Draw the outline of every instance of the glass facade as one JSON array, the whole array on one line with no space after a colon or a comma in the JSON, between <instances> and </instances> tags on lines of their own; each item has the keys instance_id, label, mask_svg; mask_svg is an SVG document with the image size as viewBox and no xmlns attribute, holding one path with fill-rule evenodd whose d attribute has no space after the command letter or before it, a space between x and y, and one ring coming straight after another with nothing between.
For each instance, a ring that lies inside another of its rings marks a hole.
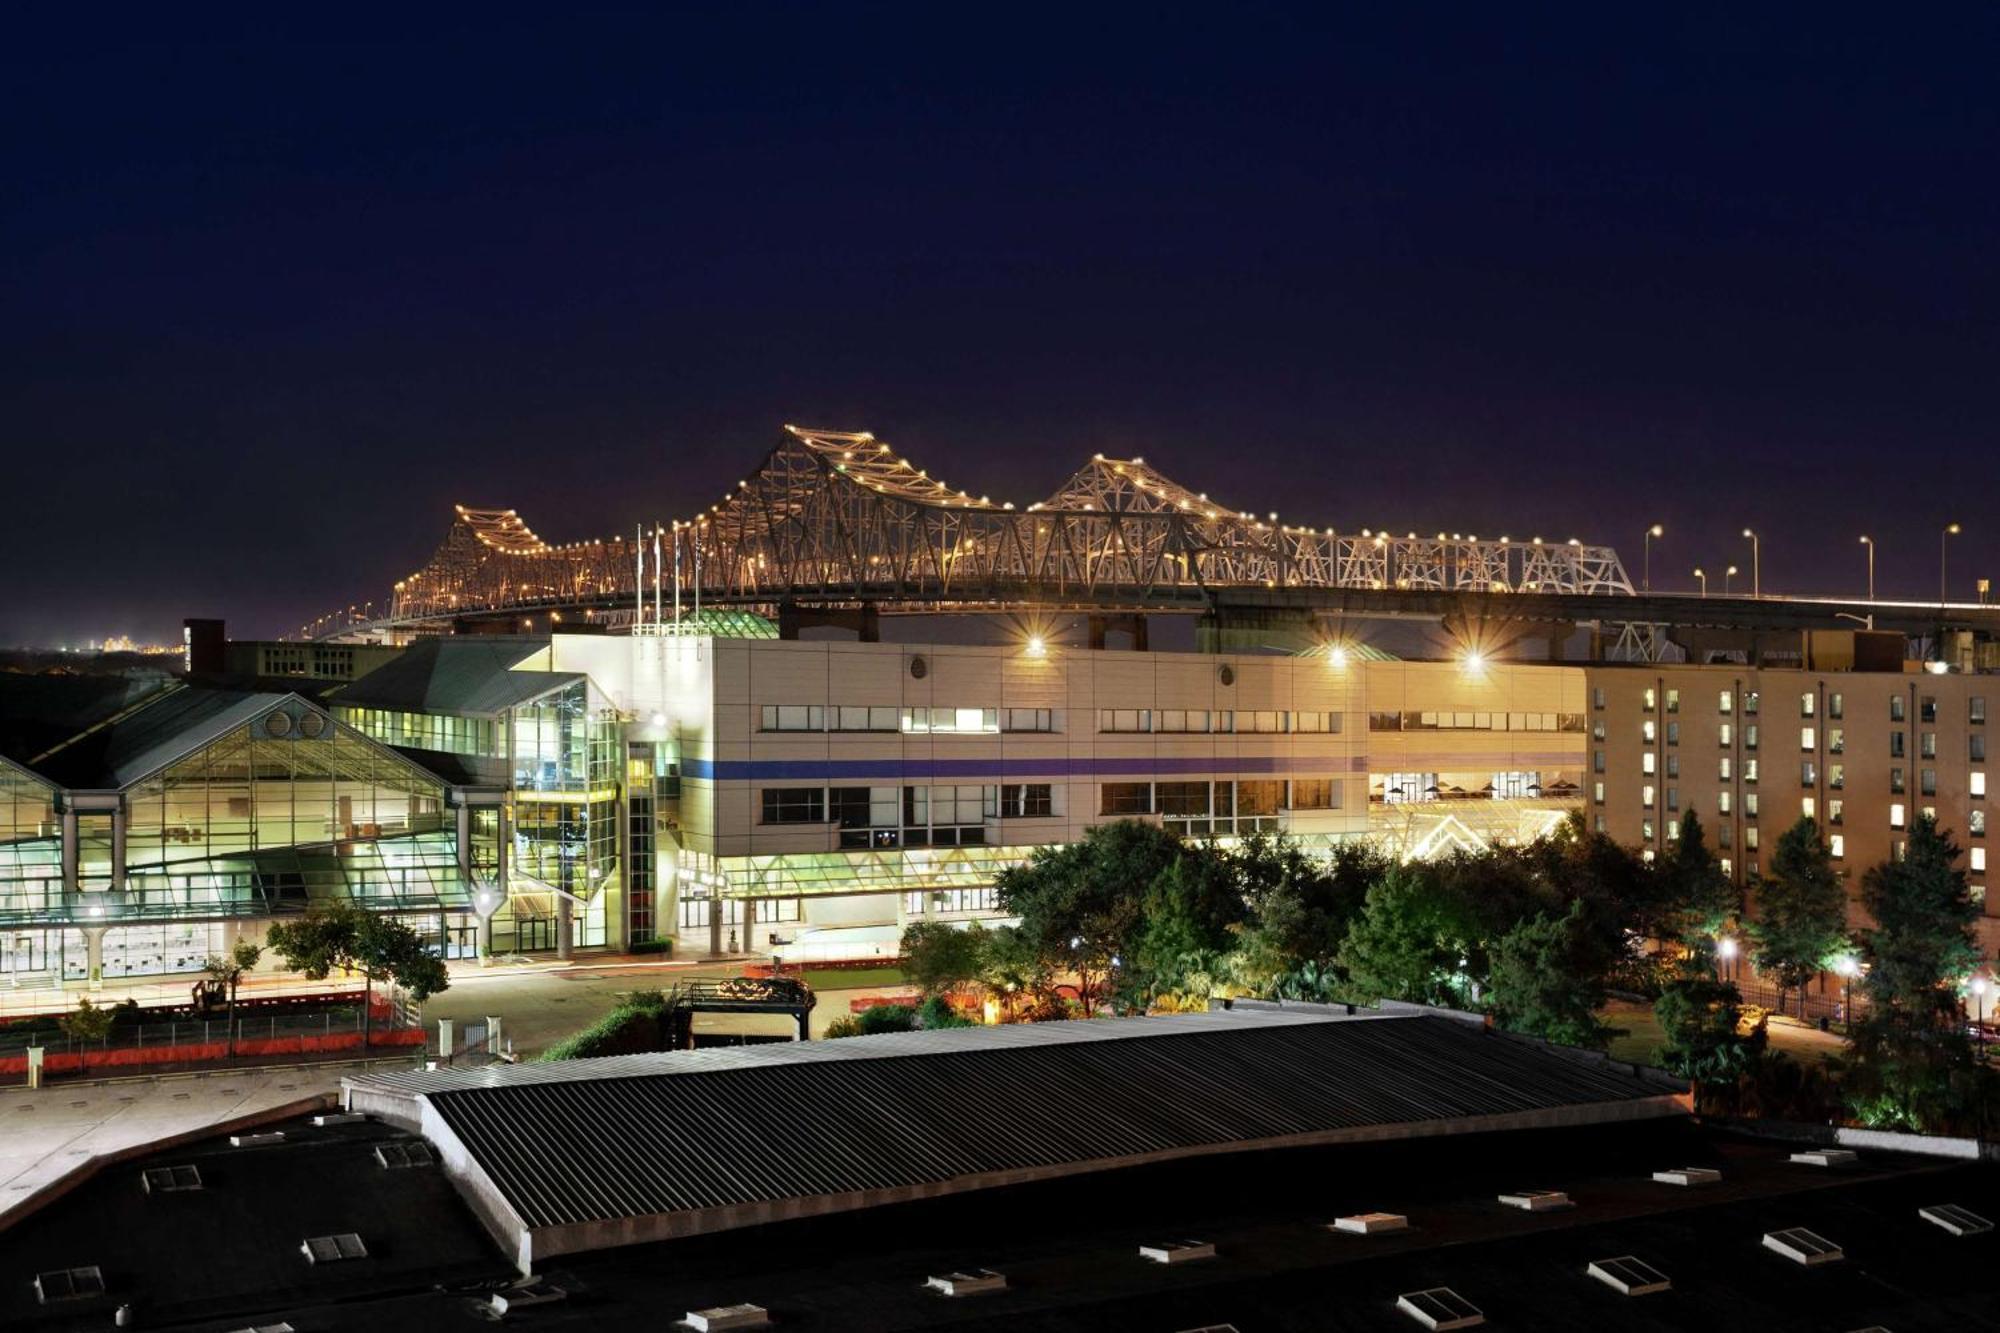
<instances>
[{"instance_id":1,"label":"glass facade","mask_svg":"<svg viewBox=\"0 0 2000 1333\"><path fill-rule=\"evenodd\" d=\"M336 709L336 718L384 744L449 753L499 758L508 755L507 718L476 718L343 706Z\"/></svg>"}]
</instances>

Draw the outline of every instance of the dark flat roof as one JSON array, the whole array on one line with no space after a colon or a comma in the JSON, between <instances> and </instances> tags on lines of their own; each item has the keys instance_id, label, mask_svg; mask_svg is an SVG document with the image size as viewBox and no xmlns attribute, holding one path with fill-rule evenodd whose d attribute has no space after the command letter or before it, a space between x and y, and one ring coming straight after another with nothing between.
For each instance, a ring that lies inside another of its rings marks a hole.
<instances>
[{"instance_id":1,"label":"dark flat roof","mask_svg":"<svg viewBox=\"0 0 2000 1333\"><path fill-rule=\"evenodd\" d=\"M494 717L507 709L584 678L578 673L515 670L516 665L546 647L548 641L507 637L470 636L421 640L404 653L340 689L331 699L337 705L477 717Z\"/></svg>"}]
</instances>

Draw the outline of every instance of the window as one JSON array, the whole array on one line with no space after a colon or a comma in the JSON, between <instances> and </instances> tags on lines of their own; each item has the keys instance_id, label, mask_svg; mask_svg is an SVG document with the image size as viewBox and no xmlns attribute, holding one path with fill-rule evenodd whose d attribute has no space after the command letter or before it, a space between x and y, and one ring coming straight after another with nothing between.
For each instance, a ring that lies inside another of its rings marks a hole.
<instances>
[{"instance_id":1,"label":"window","mask_svg":"<svg viewBox=\"0 0 2000 1333\"><path fill-rule=\"evenodd\" d=\"M1903 803L1897 802L1891 804L1889 818L1891 828L1900 829L1904 827L1905 821L1905 807Z\"/></svg>"},{"instance_id":2,"label":"window","mask_svg":"<svg viewBox=\"0 0 2000 1333\"><path fill-rule=\"evenodd\" d=\"M1601 687L1594 687L1592 691L1592 704L1594 709L1601 710L1606 706L1605 690Z\"/></svg>"},{"instance_id":3,"label":"window","mask_svg":"<svg viewBox=\"0 0 2000 1333\"><path fill-rule=\"evenodd\" d=\"M1099 731L1107 733L1129 733L1150 732L1152 728L1152 714L1150 710L1099 710Z\"/></svg>"},{"instance_id":4,"label":"window","mask_svg":"<svg viewBox=\"0 0 2000 1333\"><path fill-rule=\"evenodd\" d=\"M1340 805L1340 786L1337 780L1329 778L1312 779L1293 779L1291 784L1290 805L1293 810L1321 810L1338 809Z\"/></svg>"},{"instance_id":5,"label":"window","mask_svg":"<svg viewBox=\"0 0 2000 1333\"><path fill-rule=\"evenodd\" d=\"M1108 783L1101 786L1101 814L1109 816L1119 816L1152 813L1152 789L1149 783Z\"/></svg>"},{"instance_id":6,"label":"window","mask_svg":"<svg viewBox=\"0 0 2000 1333\"><path fill-rule=\"evenodd\" d=\"M1253 711L1237 710L1235 717L1236 730L1240 733L1281 733L1286 731L1287 713L1280 711Z\"/></svg>"},{"instance_id":7,"label":"window","mask_svg":"<svg viewBox=\"0 0 2000 1333\"><path fill-rule=\"evenodd\" d=\"M1728 756L1723 756L1718 762L1718 779L1725 782L1731 781L1733 777L1733 759Z\"/></svg>"},{"instance_id":8,"label":"window","mask_svg":"<svg viewBox=\"0 0 2000 1333\"><path fill-rule=\"evenodd\" d=\"M1734 824L1725 822L1719 825L1717 829L1718 846L1726 850L1734 847Z\"/></svg>"},{"instance_id":9,"label":"window","mask_svg":"<svg viewBox=\"0 0 2000 1333\"><path fill-rule=\"evenodd\" d=\"M1937 791L1937 771L1933 768L1921 768L1920 773L1920 795L1934 796Z\"/></svg>"},{"instance_id":10,"label":"window","mask_svg":"<svg viewBox=\"0 0 2000 1333\"><path fill-rule=\"evenodd\" d=\"M1828 786L1833 789L1840 789L1844 787L1844 763L1830 763L1827 768L1827 778Z\"/></svg>"},{"instance_id":11,"label":"window","mask_svg":"<svg viewBox=\"0 0 2000 1333\"><path fill-rule=\"evenodd\" d=\"M1919 719L1922 724L1934 724L1937 716L1937 702L1935 696L1925 696L1920 699L1919 712Z\"/></svg>"},{"instance_id":12,"label":"window","mask_svg":"<svg viewBox=\"0 0 2000 1333\"><path fill-rule=\"evenodd\" d=\"M825 709L821 706L793 705L764 705L761 709L761 730L766 731L823 731L825 727Z\"/></svg>"},{"instance_id":13,"label":"window","mask_svg":"<svg viewBox=\"0 0 2000 1333\"><path fill-rule=\"evenodd\" d=\"M1811 796L1801 798L1801 813L1803 818L1812 819L1816 817L1816 805L1815 798Z\"/></svg>"},{"instance_id":14,"label":"window","mask_svg":"<svg viewBox=\"0 0 2000 1333\"><path fill-rule=\"evenodd\" d=\"M1828 840L1829 854L1832 859L1844 859L1844 834L1831 834Z\"/></svg>"},{"instance_id":15,"label":"window","mask_svg":"<svg viewBox=\"0 0 2000 1333\"><path fill-rule=\"evenodd\" d=\"M1732 858L1724 857L1719 859L1719 864L1721 872L1726 878L1732 876Z\"/></svg>"},{"instance_id":16,"label":"window","mask_svg":"<svg viewBox=\"0 0 2000 1333\"><path fill-rule=\"evenodd\" d=\"M1844 695L1839 692L1829 693L1827 705L1827 714L1829 718L1838 720L1844 717Z\"/></svg>"},{"instance_id":17,"label":"window","mask_svg":"<svg viewBox=\"0 0 2000 1333\"><path fill-rule=\"evenodd\" d=\"M1743 811L1745 819L1754 819L1758 816L1759 804L1758 794L1754 792L1744 793L1743 804Z\"/></svg>"},{"instance_id":18,"label":"window","mask_svg":"<svg viewBox=\"0 0 2000 1333\"><path fill-rule=\"evenodd\" d=\"M1936 733L1931 731L1920 732L1920 739L1919 752L1921 757L1935 759L1937 751Z\"/></svg>"},{"instance_id":19,"label":"window","mask_svg":"<svg viewBox=\"0 0 2000 1333\"><path fill-rule=\"evenodd\" d=\"M1746 783L1753 784L1758 781L1759 771L1759 761L1753 757L1744 759L1742 767L1742 780Z\"/></svg>"},{"instance_id":20,"label":"window","mask_svg":"<svg viewBox=\"0 0 2000 1333\"><path fill-rule=\"evenodd\" d=\"M1719 692L1718 699L1718 712L1722 715L1726 716L1731 714L1733 710L1733 696L1731 691L1724 690Z\"/></svg>"},{"instance_id":21,"label":"window","mask_svg":"<svg viewBox=\"0 0 2000 1333\"><path fill-rule=\"evenodd\" d=\"M1734 738L1733 733L1733 727L1731 723L1725 722L1719 725L1718 737L1720 746L1725 749L1732 746Z\"/></svg>"},{"instance_id":22,"label":"window","mask_svg":"<svg viewBox=\"0 0 2000 1333\"><path fill-rule=\"evenodd\" d=\"M1002 729L1007 732L1049 733L1056 731L1053 709L1009 708L1002 711Z\"/></svg>"},{"instance_id":23,"label":"window","mask_svg":"<svg viewBox=\"0 0 2000 1333\"><path fill-rule=\"evenodd\" d=\"M1641 840L1649 842L1655 839L1655 828L1652 819L1644 819L1641 825ZM1647 855L1650 857L1651 853L1649 848Z\"/></svg>"},{"instance_id":24,"label":"window","mask_svg":"<svg viewBox=\"0 0 2000 1333\"><path fill-rule=\"evenodd\" d=\"M1800 714L1802 718L1812 718L1815 714L1816 695L1808 690L1801 695Z\"/></svg>"},{"instance_id":25,"label":"window","mask_svg":"<svg viewBox=\"0 0 2000 1333\"><path fill-rule=\"evenodd\" d=\"M1732 793L1728 791L1722 791L1717 794L1718 813L1722 815L1730 815L1732 808Z\"/></svg>"},{"instance_id":26,"label":"window","mask_svg":"<svg viewBox=\"0 0 2000 1333\"><path fill-rule=\"evenodd\" d=\"M992 708L922 707L905 707L903 714L903 731L913 733L996 733L999 729L999 710Z\"/></svg>"},{"instance_id":27,"label":"window","mask_svg":"<svg viewBox=\"0 0 2000 1333\"><path fill-rule=\"evenodd\" d=\"M1600 774L1606 772L1605 757L1605 752L1601 750L1594 750L1592 772Z\"/></svg>"},{"instance_id":28,"label":"window","mask_svg":"<svg viewBox=\"0 0 2000 1333\"><path fill-rule=\"evenodd\" d=\"M1642 710L1646 712L1653 712L1656 706L1656 690L1651 687L1647 687L1643 690L1642 699Z\"/></svg>"},{"instance_id":29,"label":"window","mask_svg":"<svg viewBox=\"0 0 2000 1333\"><path fill-rule=\"evenodd\" d=\"M1642 797L1642 808L1647 809L1655 808L1655 787L1651 784L1642 785L1641 793Z\"/></svg>"},{"instance_id":30,"label":"window","mask_svg":"<svg viewBox=\"0 0 2000 1333\"><path fill-rule=\"evenodd\" d=\"M1985 737L1983 733L1975 733L1968 737L1968 760L1975 763L1983 762L1986 757Z\"/></svg>"},{"instance_id":31,"label":"window","mask_svg":"<svg viewBox=\"0 0 2000 1333\"><path fill-rule=\"evenodd\" d=\"M1669 721L1666 727L1666 743L1670 746L1677 746L1680 738L1680 730L1678 721Z\"/></svg>"},{"instance_id":32,"label":"window","mask_svg":"<svg viewBox=\"0 0 2000 1333\"><path fill-rule=\"evenodd\" d=\"M1311 711L1302 711L1294 714L1295 731L1303 732L1336 734L1342 732L1342 714L1335 712Z\"/></svg>"},{"instance_id":33,"label":"window","mask_svg":"<svg viewBox=\"0 0 2000 1333\"><path fill-rule=\"evenodd\" d=\"M1591 735L1593 740L1600 743L1606 740L1607 733L1606 726L1602 719L1593 720L1591 728Z\"/></svg>"},{"instance_id":34,"label":"window","mask_svg":"<svg viewBox=\"0 0 2000 1333\"><path fill-rule=\"evenodd\" d=\"M1890 756L1900 758L1905 756L1905 732L1895 731L1890 734Z\"/></svg>"},{"instance_id":35,"label":"window","mask_svg":"<svg viewBox=\"0 0 2000 1333\"><path fill-rule=\"evenodd\" d=\"M1593 784L1593 794L1594 804L1603 805L1606 799L1605 792L1605 782L1598 781Z\"/></svg>"},{"instance_id":36,"label":"window","mask_svg":"<svg viewBox=\"0 0 2000 1333\"><path fill-rule=\"evenodd\" d=\"M1745 749L1754 750L1759 747L1759 726L1753 723L1744 725L1743 732L1743 744Z\"/></svg>"},{"instance_id":37,"label":"window","mask_svg":"<svg viewBox=\"0 0 2000 1333\"><path fill-rule=\"evenodd\" d=\"M828 710L833 729L844 732L895 732L901 729L901 709L894 706L859 706L844 705Z\"/></svg>"},{"instance_id":38,"label":"window","mask_svg":"<svg viewBox=\"0 0 2000 1333\"><path fill-rule=\"evenodd\" d=\"M1656 770L1656 755L1651 751L1642 752L1642 773L1649 776L1654 774Z\"/></svg>"},{"instance_id":39,"label":"window","mask_svg":"<svg viewBox=\"0 0 2000 1333\"><path fill-rule=\"evenodd\" d=\"M1744 832L1744 850L1749 851L1756 851L1759 846L1759 829L1753 825L1746 825Z\"/></svg>"},{"instance_id":40,"label":"window","mask_svg":"<svg viewBox=\"0 0 2000 1333\"><path fill-rule=\"evenodd\" d=\"M1679 804L1678 787L1668 786L1665 793L1665 808L1669 811L1679 811Z\"/></svg>"},{"instance_id":41,"label":"window","mask_svg":"<svg viewBox=\"0 0 2000 1333\"><path fill-rule=\"evenodd\" d=\"M1666 777L1678 779L1680 771L1679 756L1670 754L1666 759Z\"/></svg>"},{"instance_id":42,"label":"window","mask_svg":"<svg viewBox=\"0 0 2000 1333\"><path fill-rule=\"evenodd\" d=\"M1982 807L1968 811L1968 832L1971 837L1983 837L1986 830L1986 812Z\"/></svg>"},{"instance_id":43,"label":"window","mask_svg":"<svg viewBox=\"0 0 2000 1333\"><path fill-rule=\"evenodd\" d=\"M1668 688L1666 692L1666 712L1670 714L1677 714L1680 706L1680 691L1676 688Z\"/></svg>"},{"instance_id":44,"label":"window","mask_svg":"<svg viewBox=\"0 0 2000 1333\"><path fill-rule=\"evenodd\" d=\"M1211 716L1208 710L1163 710L1154 711L1152 731L1163 733L1207 733L1211 726ZM1132 730L1137 728L1126 727L1119 729ZM1111 730L1107 727L1100 730Z\"/></svg>"},{"instance_id":45,"label":"window","mask_svg":"<svg viewBox=\"0 0 2000 1333\"><path fill-rule=\"evenodd\" d=\"M1839 754L1844 753L1844 728L1829 727L1827 731L1827 749L1830 754Z\"/></svg>"},{"instance_id":46,"label":"window","mask_svg":"<svg viewBox=\"0 0 2000 1333\"><path fill-rule=\"evenodd\" d=\"M1968 721L1973 724L1983 724L1986 719L1986 702L1983 696L1971 696L1968 701Z\"/></svg>"},{"instance_id":47,"label":"window","mask_svg":"<svg viewBox=\"0 0 2000 1333\"><path fill-rule=\"evenodd\" d=\"M1969 795L1975 798L1983 798L1986 794L1986 779L1983 771L1973 771L1969 776Z\"/></svg>"},{"instance_id":48,"label":"window","mask_svg":"<svg viewBox=\"0 0 2000 1333\"><path fill-rule=\"evenodd\" d=\"M1800 774L1800 781L1802 786L1808 787L1815 786L1817 782L1817 775L1815 763L1810 760L1801 761Z\"/></svg>"},{"instance_id":49,"label":"window","mask_svg":"<svg viewBox=\"0 0 2000 1333\"><path fill-rule=\"evenodd\" d=\"M1158 812L1163 816L1171 818L1207 818L1210 813L1210 783L1203 782L1162 782L1155 785L1155 798Z\"/></svg>"},{"instance_id":50,"label":"window","mask_svg":"<svg viewBox=\"0 0 2000 1333\"><path fill-rule=\"evenodd\" d=\"M1644 742L1648 744L1654 743L1657 738L1657 730L1655 722L1651 718L1642 722L1642 734Z\"/></svg>"},{"instance_id":51,"label":"window","mask_svg":"<svg viewBox=\"0 0 2000 1333\"><path fill-rule=\"evenodd\" d=\"M1760 695L1758 691L1744 691L1743 702L1743 714L1748 715L1755 715L1759 712Z\"/></svg>"},{"instance_id":52,"label":"window","mask_svg":"<svg viewBox=\"0 0 2000 1333\"><path fill-rule=\"evenodd\" d=\"M1982 847L1975 847L1968 850L1969 868L1972 873L1979 874L1984 872L1986 868L1986 849Z\"/></svg>"},{"instance_id":53,"label":"window","mask_svg":"<svg viewBox=\"0 0 2000 1333\"><path fill-rule=\"evenodd\" d=\"M1002 818L1044 818L1053 816L1052 786L1045 784L1009 784L1001 786L1000 813Z\"/></svg>"},{"instance_id":54,"label":"window","mask_svg":"<svg viewBox=\"0 0 2000 1333\"><path fill-rule=\"evenodd\" d=\"M1890 721L1899 723L1904 721L1906 717L1906 709L1904 697L1899 694L1890 696L1889 703Z\"/></svg>"},{"instance_id":55,"label":"window","mask_svg":"<svg viewBox=\"0 0 2000 1333\"><path fill-rule=\"evenodd\" d=\"M1906 790L1905 779L1905 770L1900 767L1891 767L1890 772L1890 793L1902 793Z\"/></svg>"},{"instance_id":56,"label":"window","mask_svg":"<svg viewBox=\"0 0 2000 1333\"><path fill-rule=\"evenodd\" d=\"M1593 826L1596 833L1602 835L1607 833L1607 822L1604 815L1599 814L1594 817Z\"/></svg>"},{"instance_id":57,"label":"window","mask_svg":"<svg viewBox=\"0 0 2000 1333\"><path fill-rule=\"evenodd\" d=\"M1802 751L1813 751L1816 747L1816 732L1812 726L1801 727L1800 738L1800 747Z\"/></svg>"},{"instance_id":58,"label":"window","mask_svg":"<svg viewBox=\"0 0 2000 1333\"><path fill-rule=\"evenodd\" d=\"M1831 825L1839 825L1843 823L1844 807L1844 798L1830 798L1827 802L1827 822Z\"/></svg>"},{"instance_id":59,"label":"window","mask_svg":"<svg viewBox=\"0 0 2000 1333\"><path fill-rule=\"evenodd\" d=\"M1679 838L1679 825L1676 821L1668 820L1665 825L1665 833L1667 841L1676 842Z\"/></svg>"},{"instance_id":60,"label":"window","mask_svg":"<svg viewBox=\"0 0 2000 1333\"><path fill-rule=\"evenodd\" d=\"M766 788L761 791L762 822L766 824L814 823L826 823L826 806L825 789L818 787L794 787L790 788Z\"/></svg>"}]
</instances>

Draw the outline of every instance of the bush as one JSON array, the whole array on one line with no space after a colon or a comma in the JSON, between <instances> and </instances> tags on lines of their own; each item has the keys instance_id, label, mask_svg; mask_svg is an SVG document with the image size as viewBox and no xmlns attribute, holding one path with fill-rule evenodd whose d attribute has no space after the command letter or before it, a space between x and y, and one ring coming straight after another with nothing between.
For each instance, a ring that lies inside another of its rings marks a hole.
<instances>
[{"instance_id":1,"label":"bush","mask_svg":"<svg viewBox=\"0 0 2000 1333\"><path fill-rule=\"evenodd\" d=\"M670 954L672 949L672 940L668 938L658 938L650 940L629 943L628 950L632 955L651 954Z\"/></svg>"},{"instance_id":2,"label":"bush","mask_svg":"<svg viewBox=\"0 0 2000 1333\"><path fill-rule=\"evenodd\" d=\"M859 1035L875 1035L884 1033L913 1031L916 1027L917 1011L909 1005L876 1005L865 1010L857 1016Z\"/></svg>"},{"instance_id":3,"label":"bush","mask_svg":"<svg viewBox=\"0 0 2000 1333\"><path fill-rule=\"evenodd\" d=\"M862 1030L857 1016L850 1014L833 1020L826 1030L823 1039L838 1039L862 1035Z\"/></svg>"},{"instance_id":4,"label":"bush","mask_svg":"<svg viewBox=\"0 0 2000 1333\"><path fill-rule=\"evenodd\" d=\"M922 1003L917 1012L918 1025L925 1030L960 1028L978 1026L975 1022L957 1013L943 996L934 995Z\"/></svg>"},{"instance_id":5,"label":"bush","mask_svg":"<svg viewBox=\"0 0 2000 1333\"><path fill-rule=\"evenodd\" d=\"M665 1020L667 1013L666 997L658 989L637 992L591 1025L546 1049L538 1059L545 1062L653 1052L668 1049L670 1037Z\"/></svg>"}]
</instances>

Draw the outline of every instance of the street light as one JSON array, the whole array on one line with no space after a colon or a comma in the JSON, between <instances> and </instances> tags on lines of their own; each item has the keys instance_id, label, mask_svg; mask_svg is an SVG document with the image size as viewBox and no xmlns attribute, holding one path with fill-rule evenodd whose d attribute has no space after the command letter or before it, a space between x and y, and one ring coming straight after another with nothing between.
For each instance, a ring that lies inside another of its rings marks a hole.
<instances>
[{"instance_id":1,"label":"street light","mask_svg":"<svg viewBox=\"0 0 2000 1333\"><path fill-rule=\"evenodd\" d=\"M1942 607L1947 601L1946 564L1948 537L1961 533L1961 525L1957 522L1951 522L1942 529L1940 540L1940 602Z\"/></svg>"},{"instance_id":2,"label":"street light","mask_svg":"<svg viewBox=\"0 0 2000 1333\"><path fill-rule=\"evenodd\" d=\"M1730 595L1730 580L1739 573L1738 567L1732 564L1726 567L1725 572L1725 597Z\"/></svg>"},{"instance_id":3,"label":"street light","mask_svg":"<svg viewBox=\"0 0 2000 1333\"><path fill-rule=\"evenodd\" d=\"M1864 534L1859 538L1859 542L1867 547L1868 595L1868 600L1873 601L1875 597L1875 544L1872 537Z\"/></svg>"},{"instance_id":4,"label":"street light","mask_svg":"<svg viewBox=\"0 0 2000 1333\"><path fill-rule=\"evenodd\" d=\"M1843 978L1842 1023L1850 1032L1852 1027L1851 1006L1851 992L1852 982L1858 971L1857 960L1851 955L1842 955L1836 960L1835 969Z\"/></svg>"},{"instance_id":5,"label":"street light","mask_svg":"<svg viewBox=\"0 0 2000 1333\"><path fill-rule=\"evenodd\" d=\"M1724 936L1719 938L1717 947L1718 957L1726 964L1732 963L1737 954L1737 943L1733 936ZM1729 969L1733 974L1733 966Z\"/></svg>"},{"instance_id":6,"label":"street light","mask_svg":"<svg viewBox=\"0 0 2000 1333\"><path fill-rule=\"evenodd\" d=\"M1707 582L1707 577L1704 570L1700 568L1696 568L1692 573L1700 582L1700 594L1704 599L1708 595Z\"/></svg>"},{"instance_id":7,"label":"street light","mask_svg":"<svg viewBox=\"0 0 2000 1333\"><path fill-rule=\"evenodd\" d=\"M1751 529L1746 526L1742 535L1751 541L1753 557L1753 597L1761 597L1760 552L1760 540L1757 534Z\"/></svg>"},{"instance_id":8,"label":"street light","mask_svg":"<svg viewBox=\"0 0 2000 1333\"><path fill-rule=\"evenodd\" d=\"M1644 553L1642 584L1642 591L1650 591L1650 540L1664 535L1664 526L1659 523L1654 523L1645 532L1643 541Z\"/></svg>"},{"instance_id":9,"label":"street light","mask_svg":"<svg viewBox=\"0 0 2000 1333\"><path fill-rule=\"evenodd\" d=\"M1984 976L1975 976L1970 983L1970 989L1975 998L1977 1009L1975 1021L1975 1039L1980 1063L1984 1065L1984 1042L1983 999L1987 989L1987 982Z\"/></svg>"}]
</instances>

